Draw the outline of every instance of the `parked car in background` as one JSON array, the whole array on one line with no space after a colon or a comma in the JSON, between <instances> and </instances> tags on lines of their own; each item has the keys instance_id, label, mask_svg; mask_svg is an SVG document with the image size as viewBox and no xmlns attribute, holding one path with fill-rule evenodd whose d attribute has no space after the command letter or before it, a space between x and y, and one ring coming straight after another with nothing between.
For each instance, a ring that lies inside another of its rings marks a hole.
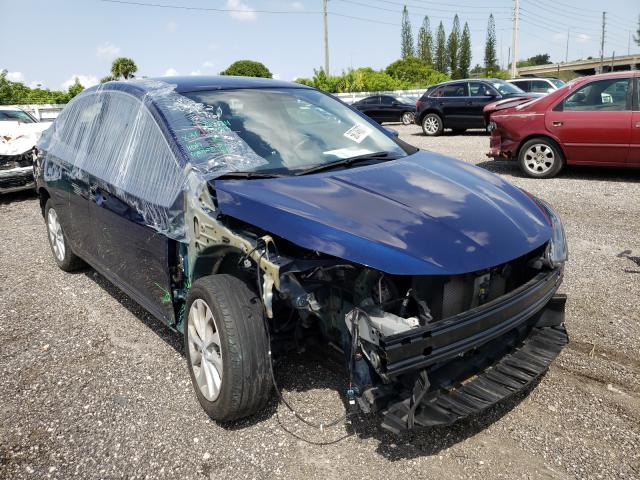
<instances>
[{"instance_id":1,"label":"parked car in background","mask_svg":"<svg viewBox=\"0 0 640 480\"><path fill-rule=\"evenodd\" d=\"M515 159L524 173L532 177L547 178L557 175L566 164L629 167L640 167L640 91L637 72L628 71L585 77L572 81L563 88L533 101L524 100L519 104L498 102L487 106L485 110L491 132L489 157Z\"/></svg>"},{"instance_id":2,"label":"parked car in background","mask_svg":"<svg viewBox=\"0 0 640 480\"><path fill-rule=\"evenodd\" d=\"M42 131L48 128L49 124L42 124L27 112L17 107L0 106L0 194L34 188L33 164L34 150L35 145Z\"/></svg>"},{"instance_id":3,"label":"parked car in background","mask_svg":"<svg viewBox=\"0 0 640 480\"><path fill-rule=\"evenodd\" d=\"M452 422L482 410L534 383L568 342L564 324L565 297L556 293L562 281L567 249L562 223L552 207L486 170L410 146L328 94L302 85L274 80L232 77L172 77L169 83L153 79L106 83L83 91L70 102L39 142L36 164L38 191L54 261L67 272L86 262L174 330L183 333L186 360L197 399L213 420L228 421L255 413L266 405L276 383L271 354L308 346L320 349L317 359L339 349L349 374L343 378L348 405L365 413L383 411L383 426L394 432Z\"/></svg>"},{"instance_id":4,"label":"parked car in background","mask_svg":"<svg viewBox=\"0 0 640 480\"><path fill-rule=\"evenodd\" d=\"M529 98L540 94L528 94L517 87L503 80L497 79L468 79L451 81L431 86L416 103L417 110L415 119L415 123L422 126L424 134L428 136L438 136L446 129L451 129L454 134L459 134L471 128L485 128L486 124L483 109L488 104L497 100L516 97L525 97Z\"/></svg>"},{"instance_id":5,"label":"parked car in background","mask_svg":"<svg viewBox=\"0 0 640 480\"><path fill-rule=\"evenodd\" d=\"M416 108L415 102L406 97L386 95L373 95L360 100L352 104L353 107L364 113L372 119L379 123L386 122L401 122L405 125L413 124Z\"/></svg>"},{"instance_id":6,"label":"parked car in background","mask_svg":"<svg viewBox=\"0 0 640 480\"><path fill-rule=\"evenodd\" d=\"M540 93L550 93L560 88L565 85L565 82L556 78L539 78L519 78L506 80L510 83L516 86L525 92Z\"/></svg>"}]
</instances>

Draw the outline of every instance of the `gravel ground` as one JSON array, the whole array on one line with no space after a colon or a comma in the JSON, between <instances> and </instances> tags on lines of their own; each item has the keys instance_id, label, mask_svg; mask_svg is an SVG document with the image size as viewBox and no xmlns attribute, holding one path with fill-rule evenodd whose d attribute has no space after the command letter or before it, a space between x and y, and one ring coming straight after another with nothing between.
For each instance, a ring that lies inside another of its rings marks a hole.
<instances>
[{"instance_id":1,"label":"gravel ground","mask_svg":"<svg viewBox=\"0 0 640 480\"><path fill-rule=\"evenodd\" d=\"M640 212L640 171L571 168L559 178L541 181L524 178L513 163L485 159L489 139L482 132L426 139L415 126L395 126L405 140L417 146L459 158L495 172L553 204L563 216L571 250L563 290L569 295L567 325L572 341L533 390L489 411L486 415L445 428L423 430L397 437L380 430L377 418L362 418L322 433L304 428L276 400L258 417L224 426L211 422L200 408L192 392L180 337L167 329L92 270L67 275L56 267L48 247L37 199L29 193L0 197L0 462L0 478L319 478L369 477L374 478L640 478ZM339 375L306 355L291 356L276 367L284 394L304 414L318 420L333 418L344 411L339 393L344 387ZM322 446L311 444L299 438L334 444Z\"/></svg>"}]
</instances>

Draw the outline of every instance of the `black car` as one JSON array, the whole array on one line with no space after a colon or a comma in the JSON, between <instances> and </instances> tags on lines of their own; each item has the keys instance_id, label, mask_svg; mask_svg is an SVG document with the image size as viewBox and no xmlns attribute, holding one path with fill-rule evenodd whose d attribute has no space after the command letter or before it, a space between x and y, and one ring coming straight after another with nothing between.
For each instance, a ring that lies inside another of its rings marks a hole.
<instances>
[{"instance_id":1,"label":"black car","mask_svg":"<svg viewBox=\"0 0 640 480\"><path fill-rule=\"evenodd\" d=\"M461 133L470 128L486 128L483 112L484 106L492 102L505 98L520 96L536 96L536 94L526 93L514 85L499 79L467 79L447 82L430 87L417 102L417 110L415 118L415 123L422 126L425 136L439 136L445 128L451 129L454 134Z\"/></svg>"},{"instance_id":2,"label":"black car","mask_svg":"<svg viewBox=\"0 0 640 480\"><path fill-rule=\"evenodd\" d=\"M413 124L416 109L415 102L406 97L386 95L374 95L365 98L354 103L352 106L364 113L371 118L379 123L386 122L401 122L405 125Z\"/></svg>"}]
</instances>

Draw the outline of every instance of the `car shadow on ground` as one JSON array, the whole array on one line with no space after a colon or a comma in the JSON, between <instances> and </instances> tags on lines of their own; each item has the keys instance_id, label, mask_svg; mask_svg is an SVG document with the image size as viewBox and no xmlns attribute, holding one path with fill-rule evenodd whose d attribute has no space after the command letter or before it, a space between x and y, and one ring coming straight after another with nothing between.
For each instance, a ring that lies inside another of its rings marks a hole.
<instances>
[{"instance_id":1,"label":"car shadow on ground","mask_svg":"<svg viewBox=\"0 0 640 480\"><path fill-rule=\"evenodd\" d=\"M583 180L596 181L621 182L640 182L640 169L629 168L601 167L584 166L568 165L555 179ZM483 168L494 173L523 178L530 178L521 171L515 160L487 160L476 164L476 166ZM542 179L539 181L549 181L549 179Z\"/></svg>"},{"instance_id":2,"label":"car shadow on ground","mask_svg":"<svg viewBox=\"0 0 640 480\"><path fill-rule=\"evenodd\" d=\"M305 442L323 445L336 443L352 436L361 439L375 439L378 444L376 448L379 454L392 461L434 455L479 433L501 418L519 404L537 384L539 379L527 389L476 415L451 425L417 429L400 435L393 434L381 428L382 414L357 414L350 417L346 425L346 436L340 426L320 432L305 425L288 412L275 393L265 408L251 417L218 425L228 430L241 430L261 423L274 417L282 429L297 439ZM332 419L322 418L322 414L307 413L311 405L298 395L315 390L330 390L338 393L342 406L330 409L339 417L348 410L345 395L348 380L345 366L336 355L323 355L317 345L300 353L294 351L281 354L274 362L274 371L279 390L295 410L299 410L303 417L312 416L317 423L329 423ZM184 358L183 337L147 312L103 276L91 269L80 270L117 301L149 329L155 333Z\"/></svg>"},{"instance_id":3,"label":"car shadow on ground","mask_svg":"<svg viewBox=\"0 0 640 480\"><path fill-rule=\"evenodd\" d=\"M0 205L12 203L16 203L21 202L30 201L37 197L36 190L23 190L15 192L5 193L4 194L0 193Z\"/></svg>"}]
</instances>

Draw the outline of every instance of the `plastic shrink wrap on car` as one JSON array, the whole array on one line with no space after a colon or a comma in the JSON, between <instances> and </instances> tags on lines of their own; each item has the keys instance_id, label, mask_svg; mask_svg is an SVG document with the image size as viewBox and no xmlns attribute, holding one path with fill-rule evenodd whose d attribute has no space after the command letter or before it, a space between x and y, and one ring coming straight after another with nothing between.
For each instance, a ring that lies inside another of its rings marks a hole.
<instances>
[{"instance_id":1,"label":"plastic shrink wrap on car","mask_svg":"<svg viewBox=\"0 0 640 480\"><path fill-rule=\"evenodd\" d=\"M43 131L47 129L50 124L36 123L31 123L9 122L4 121L0 123L0 155L7 156L20 155L30 150L35 146Z\"/></svg>"},{"instance_id":2,"label":"plastic shrink wrap on car","mask_svg":"<svg viewBox=\"0 0 640 480\"><path fill-rule=\"evenodd\" d=\"M177 240L187 241L183 217L184 203L198 197L208 180L230 171L245 170L267 163L219 118L219 113L214 108L194 101L176 92L175 85L155 80L135 80L126 82L111 82L84 91L69 103L40 141L39 146L71 169L71 177L90 175L115 189L117 194L127 203L134 206L147 225ZM56 174L56 169L44 168L45 179Z\"/></svg>"}]
</instances>

